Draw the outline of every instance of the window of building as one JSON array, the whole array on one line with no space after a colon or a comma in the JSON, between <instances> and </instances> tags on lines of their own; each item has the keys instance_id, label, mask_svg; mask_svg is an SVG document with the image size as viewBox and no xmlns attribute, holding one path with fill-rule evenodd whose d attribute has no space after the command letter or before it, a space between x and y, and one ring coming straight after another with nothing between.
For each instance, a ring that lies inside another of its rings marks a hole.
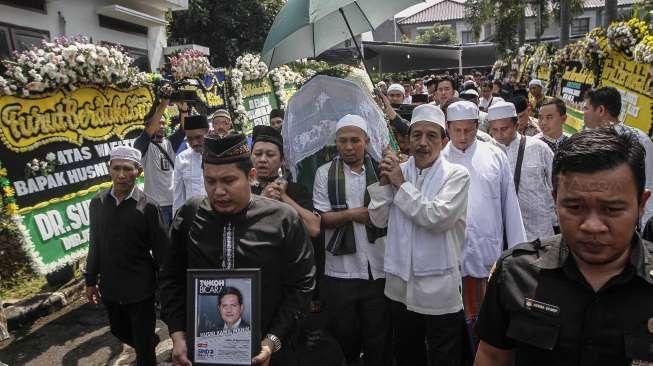
<instances>
[{"instance_id":1,"label":"window of building","mask_svg":"<svg viewBox=\"0 0 653 366\"><path fill-rule=\"evenodd\" d=\"M31 47L40 45L44 40L49 40L49 32L47 31L15 26L10 24L0 23L0 58L5 58L10 56L13 51L22 51Z\"/></svg>"},{"instance_id":2,"label":"window of building","mask_svg":"<svg viewBox=\"0 0 653 366\"><path fill-rule=\"evenodd\" d=\"M462 41L463 44L474 43L476 42L475 38L472 31L462 31L461 35Z\"/></svg>"},{"instance_id":3,"label":"window of building","mask_svg":"<svg viewBox=\"0 0 653 366\"><path fill-rule=\"evenodd\" d=\"M147 36L148 32L148 27L132 23L118 19L101 15L99 15L99 23L100 27L106 28L127 33L143 35Z\"/></svg>"},{"instance_id":4,"label":"window of building","mask_svg":"<svg viewBox=\"0 0 653 366\"><path fill-rule=\"evenodd\" d=\"M45 13L46 11L46 0L0 0L0 4L6 5L14 7L21 8L29 10L32 10Z\"/></svg>"},{"instance_id":5,"label":"window of building","mask_svg":"<svg viewBox=\"0 0 653 366\"><path fill-rule=\"evenodd\" d=\"M492 24L486 24L484 27L484 37L486 38L492 35Z\"/></svg>"},{"instance_id":6,"label":"window of building","mask_svg":"<svg viewBox=\"0 0 653 366\"><path fill-rule=\"evenodd\" d=\"M570 31L571 35L582 35L589 32L589 18L575 18L577 19L572 19L571 24L571 29Z\"/></svg>"}]
</instances>

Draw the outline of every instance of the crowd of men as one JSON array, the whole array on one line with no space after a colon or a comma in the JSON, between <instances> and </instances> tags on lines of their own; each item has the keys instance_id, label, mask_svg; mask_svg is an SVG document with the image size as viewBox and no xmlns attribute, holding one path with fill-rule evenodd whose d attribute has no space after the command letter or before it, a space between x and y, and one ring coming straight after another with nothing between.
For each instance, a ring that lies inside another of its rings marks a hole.
<instances>
[{"instance_id":1,"label":"crowd of men","mask_svg":"<svg viewBox=\"0 0 653 366\"><path fill-rule=\"evenodd\" d=\"M584 98L585 129L571 136L565 132L566 106L560 99L545 97L541 80L530 80L527 94L514 90L507 94L501 83L471 74L462 85L448 74L404 84L379 82L376 97L388 121L367 121L359 115L345 115L335 124L337 156L316 170L312 192L291 180L284 165L283 111L272 111L270 126L256 126L250 139L232 130L231 116L224 109L207 116L189 114L188 106L180 102L180 129L165 138L161 115L170 102L163 99L133 147L118 147L110 154L111 189L96 195L91 204L91 241L86 272L87 295L91 301L105 303L113 335L136 349L138 365L155 365L155 295L158 289L161 314L173 341L173 364L188 366L186 269L261 268L261 349L252 364L300 365L296 349L305 313L323 311L327 319L324 332L335 339L344 360L336 365L614 365L653 360L653 244L641 239L640 230L653 214L648 189L653 188L653 143L645 133L619 122L621 95L611 86L589 91ZM400 152L386 147L380 162L368 154L370 127L376 123L388 123L399 144ZM135 185L137 176L145 172L144 190Z\"/></svg>"}]
</instances>

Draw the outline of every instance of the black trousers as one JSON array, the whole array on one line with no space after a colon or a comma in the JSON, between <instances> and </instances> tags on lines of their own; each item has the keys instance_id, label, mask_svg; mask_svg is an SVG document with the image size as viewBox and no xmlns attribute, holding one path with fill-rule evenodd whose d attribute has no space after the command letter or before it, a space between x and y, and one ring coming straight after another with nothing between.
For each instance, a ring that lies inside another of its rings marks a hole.
<instances>
[{"instance_id":1,"label":"black trousers","mask_svg":"<svg viewBox=\"0 0 653 366\"><path fill-rule=\"evenodd\" d=\"M155 345L155 324L156 320L154 306L154 296L143 301L130 304L121 304L105 300L103 301L108 313L110 327L112 334L124 343L134 348L136 353L138 366L145 366L156 365Z\"/></svg>"},{"instance_id":2,"label":"black trousers","mask_svg":"<svg viewBox=\"0 0 653 366\"><path fill-rule=\"evenodd\" d=\"M361 347L364 355L363 359L366 366L379 366L391 364L391 329L389 319L390 312L389 301L384 295L385 279L374 280L342 279L325 276L323 281L322 292L325 308L328 312L329 320L328 328L339 344L347 361L351 363L356 362L360 357Z\"/></svg>"},{"instance_id":3,"label":"black trousers","mask_svg":"<svg viewBox=\"0 0 653 366\"><path fill-rule=\"evenodd\" d=\"M465 364L468 358L463 354L469 350L466 328L465 316L463 311L455 313L435 316L416 313L408 310L403 303L391 301L393 330L394 336L394 351L398 366L413 366L417 365L440 366L459 366Z\"/></svg>"}]
</instances>

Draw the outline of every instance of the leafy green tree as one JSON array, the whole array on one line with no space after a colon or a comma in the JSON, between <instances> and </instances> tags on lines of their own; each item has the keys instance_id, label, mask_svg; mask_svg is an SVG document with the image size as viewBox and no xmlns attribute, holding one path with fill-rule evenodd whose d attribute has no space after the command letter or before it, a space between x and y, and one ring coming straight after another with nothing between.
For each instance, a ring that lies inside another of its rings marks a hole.
<instances>
[{"instance_id":1,"label":"leafy green tree","mask_svg":"<svg viewBox=\"0 0 653 366\"><path fill-rule=\"evenodd\" d=\"M273 22L276 15L283 5L284 0L190 0L188 10L172 13L168 29L169 37L169 42L199 44L210 48L210 61L213 66L232 66L238 56L246 52L261 52L267 34Z\"/></svg>"},{"instance_id":2,"label":"leafy green tree","mask_svg":"<svg viewBox=\"0 0 653 366\"><path fill-rule=\"evenodd\" d=\"M451 26L439 24L435 24L432 28L424 31L417 35L413 43L424 44L438 44L442 45L457 44L457 38L455 32Z\"/></svg>"}]
</instances>

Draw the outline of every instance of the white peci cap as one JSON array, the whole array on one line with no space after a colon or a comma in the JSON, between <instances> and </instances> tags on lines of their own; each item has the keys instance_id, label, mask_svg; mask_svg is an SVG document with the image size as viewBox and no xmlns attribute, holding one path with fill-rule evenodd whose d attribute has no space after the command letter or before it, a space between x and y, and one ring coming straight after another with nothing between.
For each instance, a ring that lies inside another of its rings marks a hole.
<instances>
[{"instance_id":1,"label":"white peci cap","mask_svg":"<svg viewBox=\"0 0 653 366\"><path fill-rule=\"evenodd\" d=\"M446 120L445 116L443 112L439 107L429 104L424 104L418 106L414 108L410 124L411 125L418 122L430 122L436 124L440 126L446 130Z\"/></svg>"},{"instance_id":2,"label":"white peci cap","mask_svg":"<svg viewBox=\"0 0 653 366\"><path fill-rule=\"evenodd\" d=\"M351 126L360 128L362 130L367 134L369 134L368 130L367 123L361 116L349 114L342 117L337 123L336 128L336 132L342 128Z\"/></svg>"},{"instance_id":3,"label":"white peci cap","mask_svg":"<svg viewBox=\"0 0 653 366\"><path fill-rule=\"evenodd\" d=\"M472 120L478 120L479 116L478 107L473 102L467 101L458 101L451 104L447 109L447 121Z\"/></svg>"},{"instance_id":4,"label":"white peci cap","mask_svg":"<svg viewBox=\"0 0 653 366\"><path fill-rule=\"evenodd\" d=\"M390 92L399 92L403 95L405 95L405 89L402 85L398 84L394 83L396 84L392 84L388 87L387 91L388 95Z\"/></svg>"},{"instance_id":5,"label":"white peci cap","mask_svg":"<svg viewBox=\"0 0 653 366\"><path fill-rule=\"evenodd\" d=\"M141 165L141 153L139 150L129 146L117 146L111 150L110 155L110 160L108 161L112 161L115 159L121 159L133 161Z\"/></svg>"},{"instance_id":6,"label":"white peci cap","mask_svg":"<svg viewBox=\"0 0 653 366\"><path fill-rule=\"evenodd\" d=\"M492 104L488 110L487 121L492 121L501 119L517 117L516 109L513 103L502 101Z\"/></svg>"}]
</instances>

